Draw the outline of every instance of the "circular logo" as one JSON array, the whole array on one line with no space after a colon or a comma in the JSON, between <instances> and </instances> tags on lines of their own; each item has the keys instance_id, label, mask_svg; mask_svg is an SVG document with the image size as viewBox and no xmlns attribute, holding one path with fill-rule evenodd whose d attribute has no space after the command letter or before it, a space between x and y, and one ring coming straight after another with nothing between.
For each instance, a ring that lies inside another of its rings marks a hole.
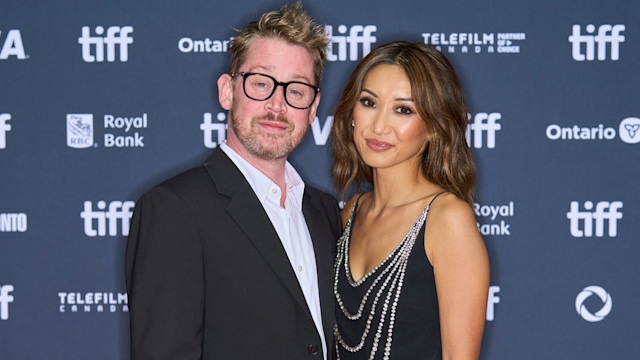
<instances>
[{"instance_id":1,"label":"circular logo","mask_svg":"<svg viewBox=\"0 0 640 360\"><path fill-rule=\"evenodd\" d=\"M633 144L640 142L640 118L633 117L629 117L622 120L619 127L619 133L621 140L626 143Z\"/></svg>"},{"instance_id":2,"label":"circular logo","mask_svg":"<svg viewBox=\"0 0 640 360\"><path fill-rule=\"evenodd\" d=\"M578 294L575 301L576 311L581 315L584 320L591 322L598 322L604 319L610 312L612 308L612 300L610 295L602 287L596 286L589 286L584 288L582 292ZM588 298L595 294L602 300L603 304L602 308L593 314L587 310L583 303Z\"/></svg>"}]
</instances>

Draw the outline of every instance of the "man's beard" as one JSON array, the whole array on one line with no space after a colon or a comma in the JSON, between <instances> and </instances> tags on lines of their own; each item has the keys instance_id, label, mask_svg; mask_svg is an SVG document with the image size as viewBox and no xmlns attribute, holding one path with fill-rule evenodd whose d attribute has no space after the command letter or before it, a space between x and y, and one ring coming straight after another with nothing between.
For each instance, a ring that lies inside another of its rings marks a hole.
<instances>
[{"instance_id":1,"label":"man's beard","mask_svg":"<svg viewBox=\"0 0 640 360\"><path fill-rule=\"evenodd\" d=\"M238 140L249 153L263 160L276 160L286 158L303 140L307 130L307 126L298 134L294 134L295 126L282 115L276 117L271 113L258 117L253 117L248 125L236 120L233 106L229 113L231 120L231 127ZM258 122L263 120L276 121L286 126L287 131L277 134L260 130Z\"/></svg>"}]
</instances>

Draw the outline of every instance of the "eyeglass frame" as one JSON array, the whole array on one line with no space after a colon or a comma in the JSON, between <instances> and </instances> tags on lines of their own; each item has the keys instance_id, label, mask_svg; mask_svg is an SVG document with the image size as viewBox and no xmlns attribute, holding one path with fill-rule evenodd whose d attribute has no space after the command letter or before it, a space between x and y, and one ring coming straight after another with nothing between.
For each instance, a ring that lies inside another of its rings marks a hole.
<instances>
[{"instance_id":1,"label":"eyeglass frame","mask_svg":"<svg viewBox=\"0 0 640 360\"><path fill-rule=\"evenodd\" d=\"M278 86L282 86L284 90L284 98L287 104L292 107L296 109L302 110L309 109L313 104L316 98L319 92L320 94L321 88L304 82L296 81L285 82L281 82L277 80L273 77L269 75L261 73L251 72L238 72L229 75L233 78L239 75L243 77L243 91L245 95L250 99L257 101L265 101L271 98L276 91ZM246 91L245 82L246 84L246 78L252 75L258 75L266 77L271 79L275 84L270 95L263 99L257 99L248 95ZM310 103L307 107L298 107L291 104L288 100L286 94L286 88L291 84L300 84L308 86L314 90L314 95Z\"/></svg>"}]
</instances>

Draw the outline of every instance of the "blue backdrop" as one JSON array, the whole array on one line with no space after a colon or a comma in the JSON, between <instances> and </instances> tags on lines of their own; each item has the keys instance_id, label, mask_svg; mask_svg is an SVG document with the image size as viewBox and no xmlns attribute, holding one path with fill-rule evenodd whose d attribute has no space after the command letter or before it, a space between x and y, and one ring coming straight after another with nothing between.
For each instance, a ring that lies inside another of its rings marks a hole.
<instances>
[{"instance_id":1,"label":"blue backdrop","mask_svg":"<svg viewBox=\"0 0 640 360\"><path fill-rule=\"evenodd\" d=\"M399 39L432 44L450 58L462 80L469 107L468 141L477 161L479 181L475 210L492 262L491 286L482 359L640 359L640 312L637 301L640 296L640 192L637 188L640 158L640 38L640 1L347 1L304 1L304 5L333 35L317 117L302 145L290 159L308 183L337 195L329 175L330 149L326 146L333 110L343 83L363 55L382 43ZM135 200L153 184L202 162L225 135L226 114L217 102L216 78L228 68L228 42L235 32L262 12L282 6L281 1L28 1L4 0L0 6L0 359L128 359L128 312L123 259L129 220Z\"/></svg>"}]
</instances>

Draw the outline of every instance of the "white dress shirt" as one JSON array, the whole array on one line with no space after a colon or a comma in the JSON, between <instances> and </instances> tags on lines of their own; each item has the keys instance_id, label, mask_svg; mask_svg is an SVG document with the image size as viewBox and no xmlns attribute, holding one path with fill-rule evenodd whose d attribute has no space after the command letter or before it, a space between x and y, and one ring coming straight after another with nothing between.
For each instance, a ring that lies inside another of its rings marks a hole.
<instances>
[{"instance_id":1,"label":"white dress shirt","mask_svg":"<svg viewBox=\"0 0 640 360\"><path fill-rule=\"evenodd\" d=\"M284 209L280 206L281 188L265 175L250 164L225 143L220 143L220 149L225 152L245 177L263 206L280 239L296 276L321 339L324 357L326 360L327 348L322 322L315 255L311 237L302 210L302 201L305 183L290 163L286 161L285 170L286 197Z\"/></svg>"}]
</instances>

